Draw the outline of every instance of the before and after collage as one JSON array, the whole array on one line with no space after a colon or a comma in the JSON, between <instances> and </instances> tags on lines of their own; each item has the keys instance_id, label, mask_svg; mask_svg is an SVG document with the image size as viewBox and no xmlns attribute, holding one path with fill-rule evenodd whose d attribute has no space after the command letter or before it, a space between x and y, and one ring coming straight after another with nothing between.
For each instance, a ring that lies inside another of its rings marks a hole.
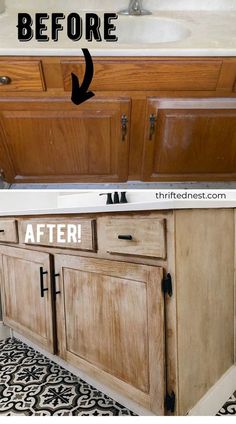
<instances>
[{"instance_id":1,"label":"before and after collage","mask_svg":"<svg viewBox=\"0 0 236 424\"><path fill-rule=\"evenodd\" d=\"M180 416L192 420L207 416L226 418L236 415L236 98L236 0L39 0L0 0L0 416L28 417L104 417L171 419Z\"/></svg>"}]
</instances>

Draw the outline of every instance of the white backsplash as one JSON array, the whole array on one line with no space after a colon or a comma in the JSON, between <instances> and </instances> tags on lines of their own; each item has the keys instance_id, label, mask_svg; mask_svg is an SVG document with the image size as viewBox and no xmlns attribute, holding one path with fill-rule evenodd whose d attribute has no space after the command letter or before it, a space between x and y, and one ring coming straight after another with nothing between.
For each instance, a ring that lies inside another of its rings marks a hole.
<instances>
[{"instance_id":1,"label":"white backsplash","mask_svg":"<svg viewBox=\"0 0 236 424\"><path fill-rule=\"evenodd\" d=\"M121 9L127 8L130 0L41 0L37 1L37 7L34 0L5 0L6 2L7 9L20 9L22 10L33 9L38 11L43 10L52 9L59 12L62 10L80 11L81 10L90 11L103 10L116 12ZM153 10L236 10L236 0L143 0L143 6L148 9ZM2 0L0 0L0 11L1 9L1 4Z\"/></svg>"}]
</instances>

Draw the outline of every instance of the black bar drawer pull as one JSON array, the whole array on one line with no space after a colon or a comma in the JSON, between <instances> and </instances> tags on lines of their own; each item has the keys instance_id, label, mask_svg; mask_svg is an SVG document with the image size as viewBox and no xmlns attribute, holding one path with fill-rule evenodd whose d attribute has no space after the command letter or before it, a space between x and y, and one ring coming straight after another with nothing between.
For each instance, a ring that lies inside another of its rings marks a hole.
<instances>
[{"instance_id":1,"label":"black bar drawer pull","mask_svg":"<svg viewBox=\"0 0 236 424\"><path fill-rule=\"evenodd\" d=\"M118 235L118 239L121 240L130 240L130 241L134 238L130 235Z\"/></svg>"},{"instance_id":2,"label":"black bar drawer pull","mask_svg":"<svg viewBox=\"0 0 236 424\"><path fill-rule=\"evenodd\" d=\"M0 233L4 233L6 231L4 230L0 230Z\"/></svg>"},{"instance_id":3,"label":"black bar drawer pull","mask_svg":"<svg viewBox=\"0 0 236 424\"><path fill-rule=\"evenodd\" d=\"M40 291L42 299L44 296L44 292L49 290L47 289L49 288L44 288L44 275L47 275L48 273L47 271L43 271L43 267L40 267Z\"/></svg>"},{"instance_id":4,"label":"black bar drawer pull","mask_svg":"<svg viewBox=\"0 0 236 424\"><path fill-rule=\"evenodd\" d=\"M61 293L60 289L58 292L56 289L56 278L60 276L60 275L61 274L58 273L54 274L54 295L56 298L56 295Z\"/></svg>"}]
</instances>

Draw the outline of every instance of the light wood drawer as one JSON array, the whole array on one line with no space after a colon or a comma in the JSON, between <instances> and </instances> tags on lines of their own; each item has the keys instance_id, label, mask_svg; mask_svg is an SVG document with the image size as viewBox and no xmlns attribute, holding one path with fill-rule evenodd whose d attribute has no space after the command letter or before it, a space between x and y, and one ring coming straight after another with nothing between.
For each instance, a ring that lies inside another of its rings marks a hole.
<instances>
[{"instance_id":1,"label":"light wood drawer","mask_svg":"<svg viewBox=\"0 0 236 424\"><path fill-rule=\"evenodd\" d=\"M212 91L216 90L222 64L222 60L214 60L210 61L204 60L183 60L179 61L175 60L149 60L121 59L123 60L108 59L108 60L96 58L94 61L94 66L95 72L93 81L90 87L93 90L108 91L139 90L137 91L150 90L185 91L189 90ZM67 92L71 90L71 72L75 73L82 81L85 72L84 59L73 61L62 61L61 64L64 83L64 88Z\"/></svg>"},{"instance_id":2,"label":"light wood drawer","mask_svg":"<svg viewBox=\"0 0 236 424\"><path fill-rule=\"evenodd\" d=\"M97 247L96 238L96 220L90 219L70 219L66 218L64 219L49 219L22 221L19 225L19 237L21 243L30 245L47 246L59 248L65 248L89 251L96 251ZM58 238L58 235L65 241L61 242ZM77 230L79 226L81 230ZM57 232L60 231L61 235Z\"/></svg>"},{"instance_id":3,"label":"light wood drawer","mask_svg":"<svg viewBox=\"0 0 236 424\"><path fill-rule=\"evenodd\" d=\"M45 88L41 62L36 60L34 61L0 61L0 92L11 91L36 91L36 92L45 90ZM8 80L1 81L2 78L7 78Z\"/></svg>"},{"instance_id":4,"label":"light wood drawer","mask_svg":"<svg viewBox=\"0 0 236 424\"><path fill-rule=\"evenodd\" d=\"M18 239L17 224L15 220L0 220L0 242L3 243L18 243Z\"/></svg>"},{"instance_id":5,"label":"light wood drawer","mask_svg":"<svg viewBox=\"0 0 236 424\"><path fill-rule=\"evenodd\" d=\"M102 241L103 245L102 248L105 248L107 252L128 255L134 255L151 257L156 258L165 258L166 256L165 220L156 218L134 218L108 218L105 223L103 230ZM97 240L100 246L101 240Z\"/></svg>"}]
</instances>

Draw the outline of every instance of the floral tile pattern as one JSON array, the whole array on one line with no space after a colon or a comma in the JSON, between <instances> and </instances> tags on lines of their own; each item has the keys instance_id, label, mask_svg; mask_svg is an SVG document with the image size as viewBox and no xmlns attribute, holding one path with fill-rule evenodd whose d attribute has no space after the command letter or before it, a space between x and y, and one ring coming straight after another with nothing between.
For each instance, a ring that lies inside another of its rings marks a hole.
<instances>
[{"instance_id":1,"label":"floral tile pattern","mask_svg":"<svg viewBox=\"0 0 236 424\"><path fill-rule=\"evenodd\" d=\"M0 415L15 416L13 415L40 416L117 416L135 416L135 414L85 382L18 340L10 338L0 342Z\"/></svg>"},{"instance_id":2,"label":"floral tile pattern","mask_svg":"<svg viewBox=\"0 0 236 424\"><path fill-rule=\"evenodd\" d=\"M228 401L225 404L220 410L217 415L217 416L232 415L236 415L236 391L235 391Z\"/></svg>"}]
</instances>

